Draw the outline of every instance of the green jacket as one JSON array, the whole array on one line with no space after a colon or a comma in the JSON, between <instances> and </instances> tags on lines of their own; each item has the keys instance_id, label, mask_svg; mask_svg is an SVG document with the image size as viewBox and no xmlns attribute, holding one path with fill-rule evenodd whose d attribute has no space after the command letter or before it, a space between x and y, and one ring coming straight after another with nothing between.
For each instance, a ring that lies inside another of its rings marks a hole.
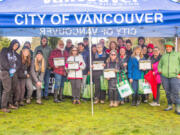
<instances>
[{"instance_id":1,"label":"green jacket","mask_svg":"<svg viewBox=\"0 0 180 135\"><path fill-rule=\"evenodd\" d=\"M48 66L49 64L48 63L48 59L52 50L50 46L46 45L48 46L44 47L41 45L40 45L36 47L34 53L33 52L34 56L32 57L35 57L37 51L40 50L43 52L43 55L46 62L46 67L50 67Z\"/></svg>"},{"instance_id":2,"label":"green jacket","mask_svg":"<svg viewBox=\"0 0 180 135\"><path fill-rule=\"evenodd\" d=\"M178 52L176 52L172 51L174 52L164 54L161 58L158 66L158 70L164 77L169 78L173 78L177 76L179 73L180 75L180 53Z\"/></svg>"}]
</instances>

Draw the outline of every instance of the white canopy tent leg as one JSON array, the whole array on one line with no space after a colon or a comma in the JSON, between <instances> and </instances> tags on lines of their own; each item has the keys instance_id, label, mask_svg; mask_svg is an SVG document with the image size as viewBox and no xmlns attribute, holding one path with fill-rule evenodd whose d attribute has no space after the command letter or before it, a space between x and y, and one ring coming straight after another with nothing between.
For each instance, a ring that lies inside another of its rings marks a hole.
<instances>
[{"instance_id":1,"label":"white canopy tent leg","mask_svg":"<svg viewBox=\"0 0 180 135\"><path fill-rule=\"evenodd\" d=\"M175 51L178 52L178 36L176 36L175 39Z\"/></svg>"},{"instance_id":2,"label":"white canopy tent leg","mask_svg":"<svg viewBox=\"0 0 180 135\"><path fill-rule=\"evenodd\" d=\"M93 83L92 79L93 81L92 76L92 67L91 69L92 61L92 52L91 54L92 50L91 52L92 46L92 40L91 33L91 29L89 26L88 30L89 42L89 53L90 59L89 57L90 61L90 81L91 95L91 105L92 117L94 114L94 109L93 96L94 93L93 88Z\"/></svg>"}]
</instances>

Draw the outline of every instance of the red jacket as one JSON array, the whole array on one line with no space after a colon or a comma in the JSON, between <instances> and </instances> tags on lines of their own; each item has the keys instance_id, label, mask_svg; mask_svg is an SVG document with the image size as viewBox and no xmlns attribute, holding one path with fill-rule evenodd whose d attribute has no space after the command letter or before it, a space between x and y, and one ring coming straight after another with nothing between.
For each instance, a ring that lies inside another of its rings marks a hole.
<instances>
[{"instance_id":1,"label":"red jacket","mask_svg":"<svg viewBox=\"0 0 180 135\"><path fill-rule=\"evenodd\" d=\"M59 74L65 76L66 74L65 67L63 66L61 66L57 68L54 66L54 63L53 58L57 58L64 57L65 59L65 63L68 57L68 52L66 50L62 51L56 48L56 49L53 50L50 55L48 60L49 62L50 67L53 68L53 72L57 74Z\"/></svg>"}]
</instances>

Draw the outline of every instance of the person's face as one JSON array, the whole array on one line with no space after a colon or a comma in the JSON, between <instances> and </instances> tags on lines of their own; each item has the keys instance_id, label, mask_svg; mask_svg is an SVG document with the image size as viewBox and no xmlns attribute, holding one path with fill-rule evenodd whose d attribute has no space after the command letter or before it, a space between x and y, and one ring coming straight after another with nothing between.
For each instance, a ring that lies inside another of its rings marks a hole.
<instances>
[{"instance_id":1,"label":"person's face","mask_svg":"<svg viewBox=\"0 0 180 135\"><path fill-rule=\"evenodd\" d=\"M13 46L13 50L16 51L18 48L18 43L15 43Z\"/></svg>"},{"instance_id":2,"label":"person's face","mask_svg":"<svg viewBox=\"0 0 180 135\"><path fill-rule=\"evenodd\" d=\"M143 54L147 54L147 48L145 46L143 49Z\"/></svg>"},{"instance_id":3,"label":"person's face","mask_svg":"<svg viewBox=\"0 0 180 135\"><path fill-rule=\"evenodd\" d=\"M120 51L120 55L123 56L125 55L126 51L124 48L121 48Z\"/></svg>"},{"instance_id":4,"label":"person's face","mask_svg":"<svg viewBox=\"0 0 180 135\"><path fill-rule=\"evenodd\" d=\"M139 40L139 45L142 45L146 42L142 39Z\"/></svg>"},{"instance_id":5,"label":"person's face","mask_svg":"<svg viewBox=\"0 0 180 135\"><path fill-rule=\"evenodd\" d=\"M78 50L77 49L73 49L72 51L72 55L75 56L78 54Z\"/></svg>"},{"instance_id":6,"label":"person's face","mask_svg":"<svg viewBox=\"0 0 180 135\"><path fill-rule=\"evenodd\" d=\"M67 46L69 49L72 45L72 41L67 41L66 47Z\"/></svg>"},{"instance_id":7,"label":"person's face","mask_svg":"<svg viewBox=\"0 0 180 135\"><path fill-rule=\"evenodd\" d=\"M38 61L41 61L43 57L42 54L37 54L37 56L36 56Z\"/></svg>"},{"instance_id":8,"label":"person's face","mask_svg":"<svg viewBox=\"0 0 180 135\"><path fill-rule=\"evenodd\" d=\"M103 38L102 40L101 38L100 42L104 47L105 42Z\"/></svg>"},{"instance_id":9,"label":"person's face","mask_svg":"<svg viewBox=\"0 0 180 135\"><path fill-rule=\"evenodd\" d=\"M141 52L141 49L137 49L135 54L139 56Z\"/></svg>"},{"instance_id":10,"label":"person's face","mask_svg":"<svg viewBox=\"0 0 180 135\"><path fill-rule=\"evenodd\" d=\"M168 53L172 52L173 48L173 47L168 46L167 48L166 46L166 52Z\"/></svg>"},{"instance_id":11,"label":"person's face","mask_svg":"<svg viewBox=\"0 0 180 135\"><path fill-rule=\"evenodd\" d=\"M47 39L45 38L44 37L41 41L43 46L45 46L47 43Z\"/></svg>"},{"instance_id":12,"label":"person's face","mask_svg":"<svg viewBox=\"0 0 180 135\"><path fill-rule=\"evenodd\" d=\"M88 40L84 40L83 42L85 46L88 46L89 43Z\"/></svg>"},{"instance_id":13,"label":"person's face","mask_svg":"<svg viewBox=\"0 0 180 135\"><path fill-rule=\"evenodd\" d=\"M122 41L124 40L120 39L117 41L119 46L122 46L124 42Z\"/></svg>"},{"instance_id":14,"label":"person's face","mask_svg":"<svg viewBox=\"0 0 180 135\"><path fill-rule=\"evenodd\" d=\"M97 47L97 51L98 53L102 53L103 49L101 45L98 45Z\"/></svg>"},{"instance_id":15,"label":"person's face","mask_svg":"<svg viewBox=\"0 0 180 135\"><path fill-rule=\"evenodd\" d=\"M154 56L158 56L160 52L159 49L155 48L153 50L153 54Z\"/></svg>"},{"instance_id":16,"label":"person's face","mask_svg":"<svg viewBox=\"0 0 180 135\"><path fill-rule=\"evenodd\" d=\"M116 52L115 54L114 52L110 54L110 56L111 60L115 60L117 56L116 57Z\"/></svg>"},{"instance_id":17,"label":"person's face","mask_svg":"<svg viewBox=\"0 0 180 135\"><path fill-rule=\"evenodd\" d=\"M152 53L153 51L153 49L152 48L148 48L148 53Z\"/></svg>"},{"instance_id":18,"label":"person's face","mask_svg":"<svg viewBox=\"0 0 180 135\"><path fill-rule=\"evenodd\" d=\"M111 43L111 50L115 50L116 48L116 44L115 43Z\"/></svg>"},{"instance_id":19,"label":"person's face","mask_svg":"<svg viewBox=\"0 0 180 135\"><path fill-rule=\"evenodd\" d=\"M129 43L127 43L126 46L127 50L130 50L132 47L133 46Z\"/></svg>"},{"instance_id":20,"label":"person's face","mask_svg":"<svg viewBox=\"0 0 180 135\"><path fill-rule=\"evenodd\" d=\"M84 46L80 45L79 44L78 48L80 52L83 52L84 50Z\"/></svg>"},{"instance_id":21,"label":"person's face","mask_svg":"<svg viewBox=\"0 0 180 135\"><path fill-rule=\"evenodd\" d=\"M63 49L64 47L64 43L59 43L58 45L60 49Z\"/></svg>"},{"instance_id":22,"label":"person's face","mask_svg":"<svg viewBox=\"0 0 180 135\"><path fill-rule=\"evenodd\" d=\"M23 56L27 57L29 54L29 50L27 49L25 49L23 51L22 50Z\"/></svg>"},{"instance_id":23,"label":"person's face","mask_svg":"<svg viewBox=\"0 0 180 135\"><path fill-rule=\"evenodd\" d=\"M95 47L94 48L93 46L92 51L94 54L97 52L97 48Z\"/></svg>"}]
</instances>

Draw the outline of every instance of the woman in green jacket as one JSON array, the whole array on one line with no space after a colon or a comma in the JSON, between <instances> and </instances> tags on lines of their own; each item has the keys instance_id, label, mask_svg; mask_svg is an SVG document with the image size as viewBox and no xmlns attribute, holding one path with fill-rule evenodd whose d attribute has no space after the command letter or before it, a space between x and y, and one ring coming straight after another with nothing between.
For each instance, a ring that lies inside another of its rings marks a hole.
<instances>
[{"instance_id":1,"label":"woman in green jacket","mask_svg":"<svg viewBox=\"0 0 180 135\"><path fill-rule=\"evenodd\" d=\"M166 43L165 44L166 52L162 57L160 60L158 67L158 70L161 74L162 83L164 88L166 92L166 96L168 101L168 107L164 110L167 111L172 110L173 108L173 102L176 106L175 112L180 115L180 53L174 51L174 45L172 42L168 42Z\"/></svg>"}]
</instances>

